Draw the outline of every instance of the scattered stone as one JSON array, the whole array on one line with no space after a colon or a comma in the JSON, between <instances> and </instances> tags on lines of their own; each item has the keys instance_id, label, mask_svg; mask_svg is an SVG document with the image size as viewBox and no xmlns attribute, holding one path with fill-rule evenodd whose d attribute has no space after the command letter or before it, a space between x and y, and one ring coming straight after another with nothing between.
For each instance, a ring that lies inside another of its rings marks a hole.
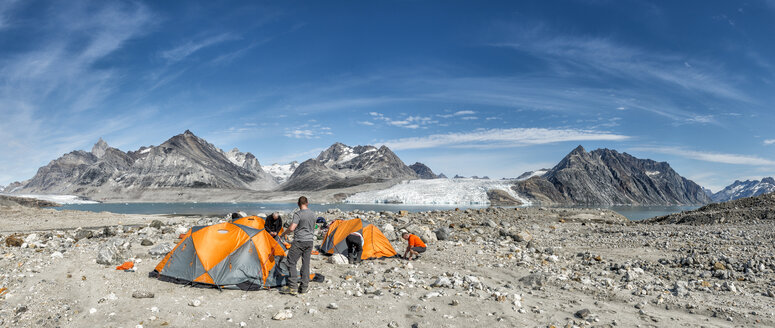
<instances>
[{"instance_id":1,"label":"scattered stone","mask_svg":"<svg viewBox=\"0 0 775 328\"><path fill-rule=\"evenodd\" d=\"M149 227L159 229L163 226L163 222L162 222L159 220L153 220L149 225Z\"/></svg>"},{"instance_id":2,"label":"scattered stone","mask_svg":"<svg viewBox=\"0 0 775 328\"><path fill-rule=\"evenodd\" d=\"M200 299L193 299L188 302L188 305L193 307L197 307L201 306L202 302Z\"/></svg>"},{"instance_id":3,"label":"scattered stone","mask_svg":"<svg viewBox=\"0 0 775 328\"><path fill-rule=\"evenodd\" d=\"M7 247L21 247L24 243L24 239L23 239L18 235L11 235L6 238L5 243Z\"/></svg>"},{"instance_id":4,"label":"scattered stone","mask_svg":"<svg viewBox=\"0 0 775 328\"><path fill-rule=\"evenodd\" d=\"M132 295L133 298L141 299L144 298L154 298L155 296L156 295L152 292L146 291L134 291ZM198 305L193 305L196 306Z\"/></svg>"},{"instance_id":5,"label":"scattered stone","mask_svg":"<svg viewBox=\"0 0 775 328\"><path fill-rule=\"evenodd\" d=\"M327 308L330 309L339 309L339 306L335 303L331 303L327 305Z\"/></svg>"},{"instance_id":6,"label":"scattered stone","mask_svg":"<svg viewBox=\"0 0 775 328\"><path fill-rule=\"evenodd\" d=\"M338 253L335 253L328 258L328 263L339 265L345 265L349 263L347 258L343 255Z\"/></svg>"},{"instance_id":7,"label":"scattered stone","mask_svg":"<svg viewBox=\"0 0 775 328\"><path fill-rule=\"evenodd\" d=\"M591 312L589 309L582 309L578 311L575 314L576 317L581 319L585 319L590 316Z\"/></svg>"},{"instance_id":8,"label":"scattered stone","mask_svg":"<svg viewBox=\"0 0 775 328\"><path fill-rule=\"evenodd\" d=\"M77 241L92 238L94 235L93 231L89 230L80 230L75 234L74 239Z\"/></svg>"},{"instance_id":9,"label":"scattered stone","mask_svg":"<svg viewBox=\"0 0 775 328\"><path fill-rule=\"evenodd\" d=\"M56 258L60 259L63 258L63 254L61 252L57 251L55 251L49 256L53 259L57 259Z\"/></svg>"},{"instance_id":10,"label":"scattered stone","mask_svg":"<svg viewBox=\"0 0 775 328\"><path fill-rule=\"evenodd\" d=\"M293 315L292 311L289 309L285 309L274 314L272 318L272 320L279 320L277 321L292 319Z\"/></svg>"},{"instance_id":11,"label":"scattered stone","mask_svg":"<svg viewBox=\"0 0 775 328\"><path fill-rule=\"evenodd\" d=\"M148 239L144 239L141 241L141 245L144 246L151 246L155 244L150 240Z\"/></svg>"},{"instance_id":12,"label":"scattered stone","mask_svg":"<svg viewBox=\"0 0 775 328\"><path fill-rule=\"evenodd\" d=\"M114 265L121 264L127 256L126 254L131 245L124 239L119 237L113 237L106 242L100 245L97 257L97 264Z\"/></svg>"},{"instance_id":13,"label":"scattered stone","mask_svg":"<svg viewBox=\"0 0 775 328\"><path fill-rule=\"evenodd\" d=\"M148 252L148 254L156 256L165 255L171 251L175 247L169 243L161 243L151 248Z\"/></svg>"}]
</instances>

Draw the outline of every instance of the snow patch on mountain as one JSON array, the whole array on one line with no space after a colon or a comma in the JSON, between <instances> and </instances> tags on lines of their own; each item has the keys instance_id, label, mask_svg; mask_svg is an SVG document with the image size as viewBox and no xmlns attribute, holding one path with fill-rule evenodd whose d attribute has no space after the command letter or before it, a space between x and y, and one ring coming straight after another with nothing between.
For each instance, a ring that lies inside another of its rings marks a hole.
<instances>
[{"instance_id":1,"label":"snow patch on mountain","mask_svg":"<svg viewBox=\"0 0 775 328\"><path fill-rule=\"evenodd\" d=\"M298 166L298 161L294 161L290 163L284 164L273 163L272 165L262 166L262 169L269 174L280 184L286 181L291 176Z\"/></svg>"},{"instance_id":2,"label":"snow patch on mountain","mask_svg":"<svg viewBox=\"0 0 775 328\"><path fill-rule=\"evenodd\" d=\"M747 197L757 196L766 193L775 192L775 179L768 177L761 180L756 180L736 181L722 190L716 193L712 196L712 200L716 202L723 202L737 199Z\"/></svg>"},{"instance_id":3,"label":"snow patch on mountain","mask_svg":"<svg viewBox=\"0 0 775 328\"><path fill-rule=\"evenodd\" d=\"M347 198L344 202L362 204L385 203L416 205L486 205L490 203L487 194L488 190L502 190L521 202L525 205L530 205L529 201L512 190L512 183L500 180L476 179L465 178L463 179L437 179L404 181L387 189L357 193Z\"/></svg>"},{"instance_id":4,"label":"snow patch on mountain","mask_svg":"<svg viewBox=\"0 0 775 328\"><path fill-rule=\"evenodd\" d=\"M548 169L543 169L539 170L526 172L521 175L516 180L521 181L529 179L533 177L538 176L538 177L542 176L548 172Z\"/></svg>"}]
</instances>

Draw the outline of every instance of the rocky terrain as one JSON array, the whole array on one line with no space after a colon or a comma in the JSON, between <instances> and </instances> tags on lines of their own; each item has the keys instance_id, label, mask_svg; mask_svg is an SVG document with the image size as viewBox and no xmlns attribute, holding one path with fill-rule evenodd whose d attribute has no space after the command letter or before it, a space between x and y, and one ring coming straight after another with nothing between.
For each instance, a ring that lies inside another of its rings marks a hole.
<instances>
[{"instance_id":1,"label":"rocky terrain","mask_svg":"<svg viewBox=\"0 0 775 328\"><path fill-rule=\"evenodd\" d=\"M598 149L588 153L580 145L554 167L545 173L536 175L518 182L514 188L519 193L537 202L545 204L580 204L599 205L603 204L614 205L680 205L703 204L711 201L699 185L677 174L668 163L636 158L628 154L608 149Z\"/></svg>"},{"instance_id":2,"label":"rocky terrain","mask_svg":"<svg viewBox=\"0 0 775 328\"><path fill-rule=\"evenodd\" d=\"M713 194L711 197L714 202L724 202L741 198L756 196L767 193L775 192L775 179L768 177L760 180L749 180L741 181L737 180L732 184L726 187L718 192Z\"/></svg>"},{"instance_id":3,"label":"rocky terrain","mask_svg":"<svg viewBox=\"0 0 775 328\"><path fill-rule=\"evenodd\" d=\"M377 224L401 254L405 244L398 237L399 229L408 229L426 240L430 248L417 262L397 259L369 260L358 265L338 264L337 257L313 256L312 271L326 276L326 282L312 284L309 293L294 297L267 290L253 292L192 288L148 278L147 274L190 226L218 222L220 217L143 217L0 206L2 225L0 252L0 327L83 327L88 326L135 327L199 326L206 327L312 327L337 326L388 327L509 327L518 326L541 327L646 327L689 326L694 327L775 326L775 260L773 220L695 226L636 224L611 211L591 209L502 208L411 213L344 212L334 209L320 214L328 219L361 217ZM136 263L134 270L118 271L114 266L130 259ZM15 221L31 222L22 226L8 224Z\"/></svg>"},{"instance_id":4,"label":"rocky terrain","mask_svg":"<svg viewBox=\"0 0 775 328\"><path fill-rule=\"evenodd\" d=\"M316 190L342 188L371 183L390 181L398 181L404 179L419 179L417 173L403 163L404 162L387 147L361 146L351 147L340 143L336 143L322 152L314 159L310 159L300 164L284 184L279 189L283 191Z\"/></svg>"},{"instance_id":5,"label":"rocky terrain","mask_svg":"<svg viewBox=\"0 0 775 328\"><path fill-rule=\"evenodd\" d=\"M35 207L39 208L44 207L57 207L62 205L57 203L49 201L30 198L9 196L5 195L0 195L0 206L17 206L15 205L30 207Z\"/></svg>"},{"instance_id":6,"label":"rocky terrain","mask_svg":"<svg viewBox=\"0 0 775 328\"><path fill-rule=\"evenodd\" d=\"M763 221L775 222L775 193L770 193L752 197L744 198L722 203L715 203L707 205L695 210L672 214L665 216L648 219L644 221L648 223L669 224L688 224L695 225L725 223L735 223L740 224L751 223L755 223Z\"/></svg>"}]
</instances>

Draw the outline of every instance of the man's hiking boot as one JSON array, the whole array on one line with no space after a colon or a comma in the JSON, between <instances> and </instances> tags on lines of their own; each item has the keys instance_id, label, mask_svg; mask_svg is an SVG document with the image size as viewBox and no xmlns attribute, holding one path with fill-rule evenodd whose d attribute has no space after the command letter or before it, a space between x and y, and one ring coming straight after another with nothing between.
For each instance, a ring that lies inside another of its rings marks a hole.
<instances>
[{"instance_id":1,"label":"man's hiking boot","mask_svg":"<svg viewBox=\"0 0 775 328\"><path fill-rule=\"evenodd\" d=\"M308 291L308 287L301 287L298 289L298 293L301 294L306 294Z\"/></svg>"},{"instance_id":2,"label":"man's hiking boot","mask_svg":"<svg viewBox=\"0 0 775 328\"><path fill-rule=\"evenodd\" d=\"M297 290L296 289L292 289L288 286L283 286L279 291L279 293L284 294L290 295L294 296L298 294Z\"/></svg>"}]
</instances>

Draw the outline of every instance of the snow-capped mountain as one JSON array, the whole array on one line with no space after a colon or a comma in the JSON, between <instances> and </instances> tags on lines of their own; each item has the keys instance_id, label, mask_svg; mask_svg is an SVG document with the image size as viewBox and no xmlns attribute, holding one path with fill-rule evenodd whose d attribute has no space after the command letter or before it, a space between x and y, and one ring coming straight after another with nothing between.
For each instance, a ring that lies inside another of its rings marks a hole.
<instances>
[{"instance_id":1,"label":"snow-capped mountain","mask_svg":"<svg viewBox=\"0 0 775 328\"><path fill-rule=\"evenodd\" d=\"M152 189L195 188L264 190L272 189L278 185L272 177L265 173L255 157L249 153L242 153L235 149L227 153L188 131L173 137L156 147L143 147L136 151L125 152L109 146L101 138L94 146L91 152L75 151L64 155L38 170L37 174L20 188L17 192L21 193L44 194L107 195Z\"/></svg>"},{"instance_id":2,"label":"snow-capped mountain","mask_svg":"<svg viewBox=\"0 0 775 328\"><path fill-rule=\"evenodd\" d=\"M751 180L741 181L737 180L717 193L713 194L712 199L715 202L723 202L748 197L756 196L767 193L775 192L775 179L768 177L761 180Z\"/></svg>"},{"instance_id":3,"label":"snow-capped mountain","mask_svg":"<svg viewBox=\"0 0 775 328\"><path fill-rule=\"evenodd\" d=\"M0 186L0 193L2 193L4 191L5 187L1 185Z\"/></svg>"},{"instance_id":4,"label":"snow-capped mountain","mask_svg":"<svg viewBox=\"0 0 775 328\"><path fill-rule=\"evenodd\" d=\"M701 204L709 203L710 199L699 185L677 174L668 163L636 158L628 154L608 149L598 149L591 152L586 151L580 146L571 152L554 167L545 174L517 182L517 192L534 200L548 203L610 205L623 204L656 205Z\"/></svg>"},{"instance_id":5,"label":"snow-capped mountain","mask_svg":"<svg viewBox=\"0 0 775 328\"><path fill-rule=\"evenodd\" d=\"M274 163L271 165L266 166L262 166L262 169L273 177L275 181L279 184L283 183L291 176L298 166L300 164L296 161L285 164Z\"/></svg>"},{"instance_id":6,"label":"snow-capped mountain","mask_svg":"<svg viewBox=\"0 0 775 328\"><path fill-rule=\"evenodd\" d=\"M407 166L388 147L361 146L351 147L340 143L336 143L322 152L314 159L310 159L300 164L286 182L281 186L281 190L316 190L348 187L367 183L380 182L398 179L418 179L417 174Z\"/></svg>"}]
</instances>

